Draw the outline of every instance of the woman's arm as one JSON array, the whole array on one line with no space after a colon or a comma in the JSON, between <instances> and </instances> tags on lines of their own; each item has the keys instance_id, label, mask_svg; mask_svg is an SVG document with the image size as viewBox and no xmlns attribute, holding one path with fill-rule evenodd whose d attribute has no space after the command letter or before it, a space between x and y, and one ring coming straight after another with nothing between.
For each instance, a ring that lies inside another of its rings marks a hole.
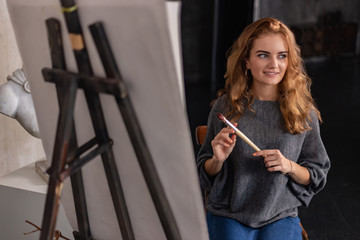
<instances>
[{"instance_id":1,"label":"woman's arm","mask_svg":"<svg viewBox=\"0 0 360 240\"><path fill-rule=\"evenodd\" d=\"M300 165L290 160L288 160L291 165L291 171L287 173L286 174L290 176L294 181L298 183L306 186L310 184L311 183L311 179L309 170L307 168Z\"/></svg>"},{"instance_id":2,"label":"woman's arm","mask_svg":"<svg viewBox=\"0 0 360 240\"><path fill-rule=\"evenodd\" d=\"M223 164L223 163L224 162L220 161L213 156L213 157L207 160L204 164L204 168L207 174L211 176L214 176L221 171Z\"/></svg>"}]
</instances>

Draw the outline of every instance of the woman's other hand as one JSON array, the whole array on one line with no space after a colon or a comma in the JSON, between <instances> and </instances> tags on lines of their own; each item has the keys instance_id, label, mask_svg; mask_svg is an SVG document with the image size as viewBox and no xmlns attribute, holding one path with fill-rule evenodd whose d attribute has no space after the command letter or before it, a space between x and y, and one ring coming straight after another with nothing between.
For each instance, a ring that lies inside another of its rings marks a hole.
<instances>
[{"instance_id":1,"label":"woman's other hand","mask_svg":"<svg viewBox=\"0 0 360 240\"><path fill-rule=\"evenodd\" d=\"M284 157L280 150L276 149L272 149L270 150L265 150L259 151L253 154L255 156L260 156L264 157L264 163L267 168L268 172L274 172L279 171L290 176L294 181L300 184L305 185L310 185L311 181L310 173L308 169Z\"/></svg>"},{"instance_id":2,"label":"woman's other hand","mask_svg":"<svg viewBox=\"0 0 360 240\"><path fill-rule=\"evenodd\" d=\"M289 174L292 170L292 166L290 160L284 157L280 150L276 149L272 149L270 150L264 150L257 152L252 155L257 156L263 156L264 158L264 163L267 168L267 170L271 172L278 171L279 171L285 174Z\"/></svg>"}]
</instances>

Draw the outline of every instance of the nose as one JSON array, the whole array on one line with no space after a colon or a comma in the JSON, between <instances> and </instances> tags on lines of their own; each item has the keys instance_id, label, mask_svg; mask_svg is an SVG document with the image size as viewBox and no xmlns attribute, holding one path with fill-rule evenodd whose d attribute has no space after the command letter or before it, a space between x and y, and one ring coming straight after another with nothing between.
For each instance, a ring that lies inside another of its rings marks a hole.
<instances>
[{"instance_id":1,"label":"nose","mask_svg":"<svg viewBox=\"0 0 360 240\"><path fill-rule=\"evenodd\" d=\"M272 57L270 58L269 59L269 65L268 63L269 68L277 68L278 66L278 59L276 57Z\"/></svg>"}]
</instances>

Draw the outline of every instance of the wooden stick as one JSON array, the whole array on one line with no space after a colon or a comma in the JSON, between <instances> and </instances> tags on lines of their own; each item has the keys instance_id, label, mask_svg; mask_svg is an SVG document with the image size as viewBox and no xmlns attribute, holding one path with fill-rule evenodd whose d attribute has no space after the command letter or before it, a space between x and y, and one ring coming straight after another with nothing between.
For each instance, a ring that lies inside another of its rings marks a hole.
<instances>
[{"instance_id":1,"label":"wooden stick","mask_svg":"<svg viewBox=\"0 0 360 240\"><path fill-rule=\"evenodd\" d=\"M260 148L259 148L244 134L229 121L220 113L216 116L227 125L233 129L235 131L236 135L243 139L246 143L250 145L253 149L257 151L261 151Z\"/></svg>"}]
</instances>

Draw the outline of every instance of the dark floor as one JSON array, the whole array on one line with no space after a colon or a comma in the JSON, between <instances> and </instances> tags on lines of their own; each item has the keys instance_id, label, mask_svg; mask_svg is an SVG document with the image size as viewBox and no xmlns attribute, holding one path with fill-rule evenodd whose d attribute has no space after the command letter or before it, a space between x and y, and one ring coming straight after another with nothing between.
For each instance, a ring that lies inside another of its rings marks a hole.
<instances>
[{"instance_id":1,"label":"dark floor","mask_svg":"<svg viewBox=\"0 0 360 240\"><path fill-rule=\"evenodd\" d=\"M306 68L313 81L312 92L320 110L324 121L321 127L322 138L332 162L332 167L329 173L327 186L317 195L313 199L309 207L299 209L301 221L311 240L351 240L360 239L360 155L357 151L360 147L360 57L342 57L338 58L307 61ZM192 133L197 125L206 124L208 114L210 110L209 103L214 96L206 85L194 85L186 86L188 116ZM199 148L194 144L195 154Z\"/></svg>"}]
</instances>

